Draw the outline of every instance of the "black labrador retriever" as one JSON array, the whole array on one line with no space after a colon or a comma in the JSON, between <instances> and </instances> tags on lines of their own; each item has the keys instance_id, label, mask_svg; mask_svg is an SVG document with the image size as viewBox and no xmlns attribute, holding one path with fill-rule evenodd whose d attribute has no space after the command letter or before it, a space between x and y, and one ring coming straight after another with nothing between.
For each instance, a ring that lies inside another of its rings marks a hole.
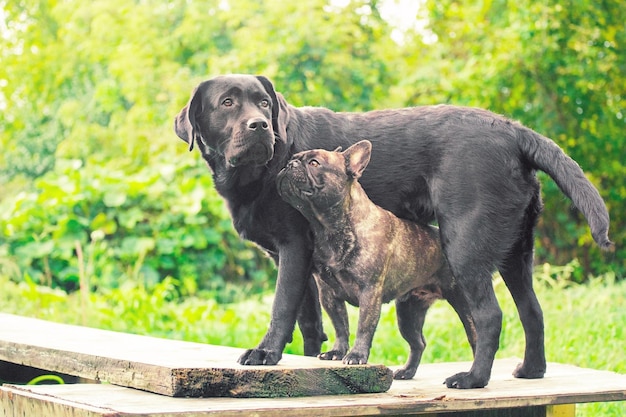
<instances>
[{"instance_id":1,"label":"black labrador retriever","mask_svg":"<svg viewBox=\"0 0 626 417\"><path fill-rule=\"evenodd\" d=\"M238 361L246 365L275 364L281 359L284 346L290 341L297 318L305 341L305 354L316 355L325 337L320 324L320 311L311 274L312 241L308 223L300 213L280 198L277 192L276 176L294 153L315 148L332 149L349 146L363 139L371 140L374 150L369 167L360 182L374 203L402 218L423 224L438 222L442 247L455 279L455 285L442 294L458 313L474 352L474 361L470 370L448 377L445 382L448 387L461 388L483 387L488 383L495 354L499 346L502 316L491 282L493 271L499 270L516 303L526 336L525 357L513 374L521 378L542 378L546 369L542 312L533 289L532 278L534 228L542 206L536 170L546 171L586 217L594 239L601 248L613 246L608 237L609 217L604 201L578 165L551 140L513 121L481 109L443 105L354 113L337 113L325 108L290 106L266 77L249 75L224 75L200 83L193 92L189 102L175 118L175 131L192 149L196 145L211 169L216 189L226 201L236 229L242 237L257 243L273 257L278 266L277 284L269 329L258 346L245 352Z\"/></svg>"}]
</instances>

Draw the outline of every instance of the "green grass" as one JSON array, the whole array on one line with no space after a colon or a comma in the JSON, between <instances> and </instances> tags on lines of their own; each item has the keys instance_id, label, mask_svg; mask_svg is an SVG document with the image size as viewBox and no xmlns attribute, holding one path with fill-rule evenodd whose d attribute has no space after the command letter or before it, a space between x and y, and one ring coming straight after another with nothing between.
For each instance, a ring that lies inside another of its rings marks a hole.
<instances>
[{"instance_id":1,"label":"green grass","mask_svg":"<svg viewBox=\"0 0 626 417\"><path fill-rule=\"evenodd\" d=\"M268 325L272 295L259 296L234 304L223 305L197 296L181 298L177 296L175 283L168 279L157 286L154 291L148 292L140 285L129 282L121 288L96 294L69 294L28 283L16 284L0 276L0 311L69 323L135 333L240 347L253 347L261 339ZM626 373L626 308L626 281L615 282L611 275L594 279L588 284L580 285L546 274L536 274L538 296L543 307L546 326L546 352L548 361L573 364L577 366ZM444 302L437 302L429 311L424 331L428 344L422 363L471 360L472 355L461 324L453 310ZM409 349L397 330L394 307L385 304L369 361L393 366L404 363ZM522 357L524 346L523 332L512 300L501 280L497 277L493 282L504 314L503 330L497 358ZM626 416L626 402L578 405L577 416ZM300 354L302 350L302 339L297 331L293 342L287 346L286 352ZM329 321L325 316L325 327L331 339L325 347L330 347L334 335ZM350 308L352 329L356 328L357 309Z\"/></svg>"}]
</instances>

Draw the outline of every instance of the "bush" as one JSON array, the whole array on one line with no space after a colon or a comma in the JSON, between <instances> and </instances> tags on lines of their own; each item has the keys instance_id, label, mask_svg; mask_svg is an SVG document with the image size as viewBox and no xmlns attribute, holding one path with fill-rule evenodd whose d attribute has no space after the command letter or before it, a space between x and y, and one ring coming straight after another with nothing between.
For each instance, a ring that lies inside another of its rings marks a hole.
<instances>
[{"instance_id":1,"label":"bush","mask_svg":"<svg viewBox=\"0 0 626 417\"><path fill-rule=\"evenodd\" d=\"M206 166L197 159L186 155L126 172L107 165L84 165L76 160L58 161L55 169L35 181L33 190L5 199L0 216L0 253L6 258L0 267L17 282L27 276L35 282L71 291L83 284L95 289L102 287L117 288L121 282L131 279L142 282L149 288L169 276L176 278L182 292L193 292L197 289L210 290L228 298L228 282L259 289L265 289L274 272L273 263L252 245L241 240L234 231L221 199L216 193Z\"/></svg>"}]
</instances>

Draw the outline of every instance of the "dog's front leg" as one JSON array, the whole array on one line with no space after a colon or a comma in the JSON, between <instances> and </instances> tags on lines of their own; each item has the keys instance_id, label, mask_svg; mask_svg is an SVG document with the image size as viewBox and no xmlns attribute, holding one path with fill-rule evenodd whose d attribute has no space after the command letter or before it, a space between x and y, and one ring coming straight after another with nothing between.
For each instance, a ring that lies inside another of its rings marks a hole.
<instances>
[{"instance_id":1,"label":"dog's front leg","mask_svg":"<svg viewBox=\"0 0 626 417\"><path fill-rule=\"evenodd\" d=\"M337 296L334 288L322 279L317 279L317 283L320 291L320 299L325 310L331 319L335 332L335 341L331 350L320 354L319 358L323 360L342 360L348 351L349 345L349 321L345 301Z\"/></svg>"},{"instance_id":2,"label":"dog's front leg","mask_svg":"<svg viewBox=\"0 0 626 417\"><path fill-rule=\"evenodd\" d=\"M380 317L382 301L382 285L375 288L364 290L359 297L359 316L357 333L355 343L352 349L346 355L342 362L346 364L366 364L368 359L374 334Z\"/></svg>"},{"instance_id":3,"label":"dog's front leg","mask_svg":"<svg viewBox=\"0 0 626 417\"><path fill-rule=\"evenodd\" d=\"M322 343L328 339L323 329L321 309L317 286L315 280L312 275L312 271L307 273L308 279L307 288L306 288L297 318L297 322L303 337L304 356L316 356L320 355Z\"/></svg>"},{"instance_id":4,"label":"dog's front leg","mask_svg":"<svg viewBox=\"0 0 626 417\"><path fill-rule=\"evenodd\" d=\"M256 348L247 350L238 360L241 365L276 365L280 360L285 346L291 339L295 326L297 316L309 278L311 267L311 256L312 252L304 238L294 237L279 248L279 262L275 296L272 307L271 320L269 328L261 342Z\"/></svg>"}]
</instances>

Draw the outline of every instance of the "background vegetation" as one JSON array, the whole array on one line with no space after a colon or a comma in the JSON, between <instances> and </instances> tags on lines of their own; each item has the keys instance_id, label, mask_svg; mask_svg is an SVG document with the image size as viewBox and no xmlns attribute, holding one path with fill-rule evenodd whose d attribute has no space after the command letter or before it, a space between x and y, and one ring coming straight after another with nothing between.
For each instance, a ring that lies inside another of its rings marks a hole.
<instances>
[{"instance_id":1,"label":"background vegetation","mask_svg":"<svg viewBox=\"0 0 626 417\"><path fill-rule=\"evenodd\" d=\"M557 141L583 168L605 198L612 217L611 235L618 245L615 254L602 254L593 244L585 221L549 178L542 175L546 209L537 232L537 261L563 265L577 257L576 281L612 270L620 279L626 270L625 181L626 148L624 141L626 90L625 9L616 2L579 1L565 7L558 1L426 1L413 20L389 19L395 1L316 1L298 2L234 0L200 2L151 0L132 2L118 0L72 1L42 0L0 0L0 127L0 251L3 273L18 281L26 278L71 291L79 286L81 270L92 288L116 286L133 276L154 284L169 276L180 282L222 295L229 282L263 289L274 267L250 245L238 241L198 153L188 154L184 145L172 132L172 120L198 82L216 74L236 72L266 74L294 105L323 105L338 110L366 110L375 108L444 103L484 107L516 119Z\"/></svg>"},{"instance_id":2,"label":"background vegetation","mask_svg":"<svg viewBox=\"0 0 626 417\"><path fill-rule=\"evenodd\" d=\"M293 105L325 106L340 111L445 103L482 107L505 114L550 137L580 164L606 200L611 216L611 235L617 251L603 254L593 244L586 222L546 175L540 175L546 208L538 228L536 257L539 280L557 289L540 285L552 337L550 359L625 372L622 342L625 317L615 306L623 306L626 265L626 145L624 140L626 108L626 10L620 2L500 0L426 0L414 13L396 12L398 0L313 0L297 2L274 0L141 0L0 0L0 310L115 329L248 347L257 343L268 322L269 302L259 294L271 294L275 269L263 253L236 237L223 204L214 191L209 172L197 153L190 154L172 131L173 118L198 82L221 73L266 74ZM469 359L469 351L459 352L447 326L441 326L444 333L433 335L425 361ZM520 329L506 323L504 338L516 346L499 354L522 356ZM390 346L375 360L401 362ZM596 281L621 282L606 287ZM300 352L297 339L290 349ZM591 282L581 287L570 283Z\"/></svg>"}]
</instances>

